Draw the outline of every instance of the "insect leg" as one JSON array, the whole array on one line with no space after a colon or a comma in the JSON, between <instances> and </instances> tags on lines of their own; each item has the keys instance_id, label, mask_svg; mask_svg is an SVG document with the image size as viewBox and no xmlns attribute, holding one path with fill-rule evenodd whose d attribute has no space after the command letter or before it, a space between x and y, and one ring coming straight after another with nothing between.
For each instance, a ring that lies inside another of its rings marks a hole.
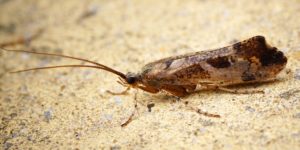
<instances>
[{"instance_id":1,"label":"insect leg","mask_svg":"<svg viewBox=\"0 0 300 150\"><path fill-rule=\"evenodd\" d=\"M126 95L127 93L130 89L130 87L128 87L123 91L119 92L115 92L108 90L105 91L108 93L114 95Z\"/></svg>"},{"instance_id":2,"label":"insect leg","mask_svg":"<svg viewBox=\"0 0 300 150\"><path fill-rule=\"evenodd\" d=\"M137 86L137 88L141 89L147 92L151 93L155 94L153 93L158 93L159 91L159 89L153 87L147 86Z\"/></svg>"},{"instance_id":3,"label":"insect leg","mask_svg":"<svg viewBox=\"0 0 300 150\"><path fill-rule=\"evenodd\" d=\"M121 127L125 127L126 126L132 121L136 111L138 114L138 104L137 97L137 93L135 93L134 99L135 101L134 110L127 120L123 123L122 122Z\"/></svg>"},{"instance_id":4,"label":"insect leg","mask_svg":"<svg viewBox=\"0 0 300 150\"><path fill-rule=\"evenodd\" d=\"M201 91L214 90L218 89L218 86L210 84L203 84L205 85L201 85L201 87L196 89L192 91L189 91L189 93L197 93Z\"/></svg>"},{"instance_id":5,"label":"insect leg","mask_svg":"<svg viewBox=\"0 0 300 150\"><path fill-rule=\"evenodd\" d=\"M190 110L194 111L199 114L202 115L206 116L207 117L220 118L221 116L217 114L209 113L205 111L203 111L200 109L196 107L190 106L188 106L188 103L185 103L185 106Z\"/></svg>"},{"instance_id":6,"label":"insect leg","mask_svg":"<svg viewBox=\"0 0 300 150\"><path fill-rule=\"evenodd\" d=\"M221 116L217 114L214 114L203 111L201 109L197 108L196 111L198 114L203 115L208 117L221 118Z\"/></svg>"},{"instance_id":7,"label":"insect leg","mask_svg":"<svg viewBox=\"0 0 300 150\"><path fill-rule=\"evenodd\" d=\"M165 85L161 88L164 90L168 92L173 95L177 96L178 97L183 97L188 95L190 93L188 93L186 88L184 86L176 85Z\"/></svg>"},{"instance_id":8,"label":"insect leg","mask_svg":"<svg viewBox=\"0 0 300 150\"><path fill-rule=\"evenodd\" d=\"M250 90L236 89L231 89L224 87L218 87L219 90L232 93L237 94L249 94L260 93L264 94L264 91L262 90L254 90L256 89L252 90L254 89Z\"/></svg>"},{"instance_id":9,"label":"insect leg","mask_svg":"<svg viewBox=\"0 0 300 150\"><path fill-rule=\"evenodd\" d=\"M134 108L134 110L127 120L123 123L122 122L121 127L125 127L126 126L132 121L136 111L137 111L137 103L136 101Z\"/></svg>"},{"instance_id":10,"label":"insect leg","mask_svg":"<svg viewBox=\"0 0 300 150\"><path fill-rule=\"evenodd\" d=\"M254 89L250 90L236 89L231 89L229 88L216 85L212 84L205 84L207 85L202 85L201 88L196 90L190 93L194 93L205 90L220 90L226 92L237 94L247 94L262 93L263 95L264 91L262 90L252 90Z\"/></svg>"},{"instance_id":11,"label":"insect leg","mask_svg":"<svg viewBox=\"0 0 300 150\"><path fill-rule=\"evenodd\" d=\"M205 111L200 110L202 109L196 108L189 106L189 110L190 109L201 115L203 115L207 117L220 118L222 117L218 114L209 113Z\"/></svg>"}]
</instances>

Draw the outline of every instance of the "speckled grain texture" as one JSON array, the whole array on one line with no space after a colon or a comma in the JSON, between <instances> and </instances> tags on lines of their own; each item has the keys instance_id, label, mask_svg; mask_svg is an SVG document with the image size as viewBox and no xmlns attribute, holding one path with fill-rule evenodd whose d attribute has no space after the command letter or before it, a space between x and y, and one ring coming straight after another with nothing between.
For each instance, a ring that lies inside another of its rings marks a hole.
<instances>
[{"instance_id":1,"label":"speckled grain texture","mask_svg":"<svg viewBox=\"0 0 300 150\"><path fill-rule=\"evenodd\" d=\"M292 74L281 77L279 81L273 83L245 86L235 88L251 89L256 88L265 90L266 94L240 95L214 91L203 92L178 100L163 93L154 95L132 89L128 95L114 96L107 94L105 90L119 91L123 89L116 81L117 77L105 72L92 69L61 69L12 74L7 74L8 71L38 66L65 64L80 64L80 62L66 59L32 55L0 52L0 137L1 149L36 149L45 148L64 149L68 148L91 149L108 148L115 149L140 148L151 149L200 149L255 149L259 148L280 149L300 149L300 74L300 0L255 0L225 1L191 0L187 1L175 0L166 1L154 0L118 0L114 1L70 0L59 1L41 0L0 0L0 42L8 41L22 35L32 34L36 29L45 28L44 34L27 46L21 45L8 48L15 49L35 49L36 51L71 55L90 59L105 64L123 72L137 72L145 64L164 57L221 47L256 35L264 35L269 43L285 52L289 59L287 68L291 69ZM205 117L187 109L184 105L184 101L207 112L221 114L221 119ZM134 94L139 102L139 111L132 122L124 128L120 126L130 115L134 109ZM156 103L150 113L145 105L150 103ZM82 17L87 11L93 14L88 17Z\"/></svg>"}]
</instances>

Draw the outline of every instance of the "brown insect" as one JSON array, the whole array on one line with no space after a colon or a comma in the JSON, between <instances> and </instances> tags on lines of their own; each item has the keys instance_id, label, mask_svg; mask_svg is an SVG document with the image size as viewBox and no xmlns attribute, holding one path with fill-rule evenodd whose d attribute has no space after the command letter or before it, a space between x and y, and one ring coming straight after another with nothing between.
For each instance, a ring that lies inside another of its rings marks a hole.
<instances>
[{"instance_id":1,"label":"brown insect","mask_svg":"<svg viewBox=\"0 0 300 150\"><path fill-rule=\"evenodd\" d=\"M247 91L243 91L228 89L227 86L241 84L270 81L274 80L279 72L285 68L287 60L283 53L276 48L267 44L265 38L262 36L256 36L244 41L233 44L233 45L213 50L197 52L178 56L165 58L145 65L139 73L130 73L125 74L99 63L85 59L56 54L43 53L21 50L9 50L2 48L2 50L16 52L22 52L29 53L62 57L78 60L90 63L91 65L67 65L43 67L27 69L16 71L13 73L35 70L68 67L80 67L100 69L110 72L118 76L120 80L118 82L128 88L123 93L124 93L131 88L141 89L150 93L157 93L161 91L165 91L178 97L183 97L202 90L211 89L217 89L229 92L238 93L263 92L259 90Z\"/></svg>"}]
</instances>

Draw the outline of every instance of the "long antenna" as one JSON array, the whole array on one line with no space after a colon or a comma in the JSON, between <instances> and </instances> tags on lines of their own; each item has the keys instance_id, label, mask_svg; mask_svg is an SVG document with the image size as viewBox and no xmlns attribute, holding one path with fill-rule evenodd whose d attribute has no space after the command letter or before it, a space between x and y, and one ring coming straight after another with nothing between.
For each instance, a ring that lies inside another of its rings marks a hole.
<instances>
[{"instance_id":1,"label":"long antenna","mask_svg":"<svg viewBox=\"0 0 300 150\"><path fill-rule=\"evenodd\" d=\"M44 55L53 56L67 58L71 59L78 60L85 62L91 63L96 65L97 66L81 65L69 65L55 66L45 67L33 68L16 71L14 71L14 73L21 72L29 71L33 70L50 69L54 68L69 67L84 67L96 68L108 71L109 72L113 73L119 76L124 79L126 78L126 75L122 73L111 68L96 62L85 59L75 57L64 55L57 54L45 53L37 52L22 50L12 50L6 49L2 47L0 47L0 49L4 50L5 51L12 52L29 53L41 55Z\"/></svg>"},{"instance_id":2,"label":"long antenna","mask_svg":"<svg viewBox=\"0 0 300 150\"><path fill-rule=\"evenodd\" d=\"M58 68L62 68L66 67L64 68L71 67L81 67L92 68L101 69L105 69L97 66L85 65L57 65L59 66L54 66L40 67L25 69L24 70L12 71L9 73L17 73L31 71L35 70L50 69Z\"/></svg>"},{"instance_id":3,"label":"long antenna","mask_svg":"<svg viewBox=\"0 0 300 150\"><path fill-rule=\"evenodd\" d=\"M7 49L0 47L2 50L7 51L15 52L24 53L29 53L41 55L55 56L60 57L72 59L78 60L91 63L99 66L105 66L96 62L85 59L73 57L71 56L69 56L58 54L45 53L39 52L30 51L22 50L13 50Z\"/></svg>"}]
</instances>

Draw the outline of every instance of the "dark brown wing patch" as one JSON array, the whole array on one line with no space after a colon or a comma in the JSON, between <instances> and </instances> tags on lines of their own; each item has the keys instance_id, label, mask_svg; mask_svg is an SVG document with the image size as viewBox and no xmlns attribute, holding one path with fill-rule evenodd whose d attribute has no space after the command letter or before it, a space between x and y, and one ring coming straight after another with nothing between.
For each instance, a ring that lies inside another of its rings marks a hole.
<instances>
[{"instance_id":1,"label":"dark brown wing patch","mask_svg":"<svg viewBox=\"0 0 300 150\"><path fill-rule=\"evenodd\" d=\"M262 63L262 66L268 66L274 64L285 64L287 62L287 58L285 57L281 51L277 51L277 50L278 49L274 48L267 53L263 53L260 58L260 62Z\"/></svg>"},{"instance_id":2,"label":"dark brown wing patch","mask_svg":"<svg viewBox=\"0 0 300 150\"><path fill-rule=\"evenodd\" d=\"M239 56L241 56L247 59L248 59L254 56L257 57L262 65L263 66L269 66L275 64L285 64L287 63L287 59L281 51L277 51L279 50L275 47L272 47L267 44L265 38L262 36L256 36L247 40L237 43L233 45L233 48Z\"/></svg>"},{"instance_id":3,"label":"dark brown wing patch","mask_svg":"<svg viewBox=\"0 0 300 150\"><path fill-rule=\"evenodd\" d=\"M207 60L207 63L216 68L226 68L231 66L231 64L227 56L223 57L212 58Z\"/></svg>"},{"instance_id":4,"label":"dark brown wing patch","mask_svg":"<svg viewBox=\"0 0 300 150\"><path fill-rule=\"evenodd\" d=\"M195 64L193 65L188 67L182 70L180 70L174 73L174 75L178 78L185 78L189 79L190 78L195 77L203 79L211 77L210 76L210 75L207 71L202 68L200 64Z\"/></svg>"}]
</instances>

